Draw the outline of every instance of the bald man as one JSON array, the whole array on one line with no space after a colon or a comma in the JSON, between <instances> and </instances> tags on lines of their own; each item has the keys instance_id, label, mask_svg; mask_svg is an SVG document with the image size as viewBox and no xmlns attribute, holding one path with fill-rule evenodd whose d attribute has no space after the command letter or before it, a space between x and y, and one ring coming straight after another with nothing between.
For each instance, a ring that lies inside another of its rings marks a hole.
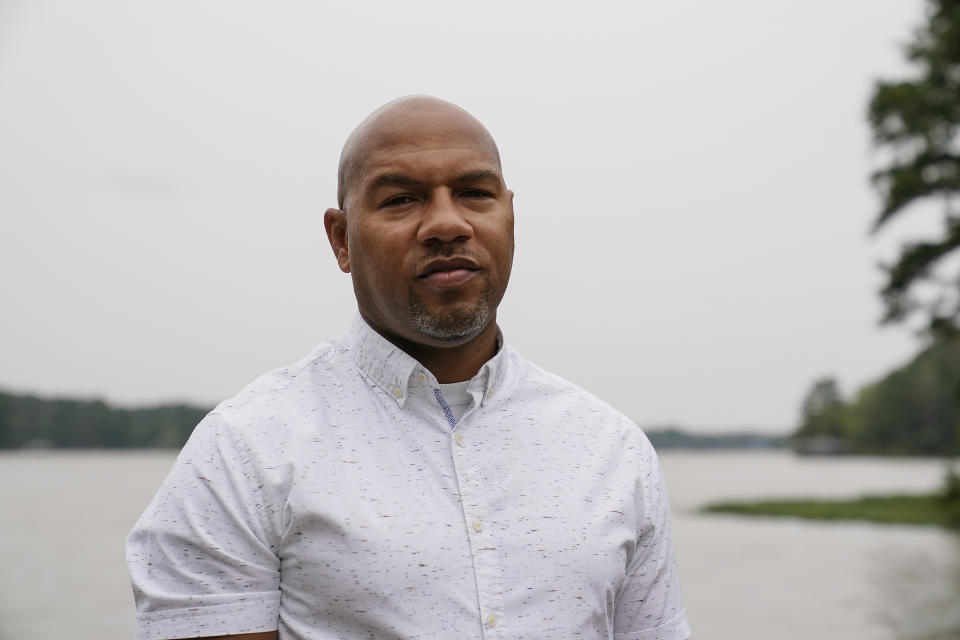
<instances>
[{"instance_id":1,"label":"bald man","mask_svg":"<svg viewBox=\"0 0 960 640\"><path fill-rule=\"evenodd\" d=\"M139 638L238 637L253 639L555 639L680 640L690 635L679 592L666 493L658 460L643 432L621 413L570 382L541 370L505 343L495 317L510 276L514 246L513 193L505 185L497 146L484 126L460 107L420 95L396 100L375 111L352 132L340 156L337 208L327 209L323 222L339 268L351 276L359 313L346 335L324 342L296 364L263 376L212 411L195 429L169 476L127 539L127 556L136 600Z\"/></svg>"}]
</instances>

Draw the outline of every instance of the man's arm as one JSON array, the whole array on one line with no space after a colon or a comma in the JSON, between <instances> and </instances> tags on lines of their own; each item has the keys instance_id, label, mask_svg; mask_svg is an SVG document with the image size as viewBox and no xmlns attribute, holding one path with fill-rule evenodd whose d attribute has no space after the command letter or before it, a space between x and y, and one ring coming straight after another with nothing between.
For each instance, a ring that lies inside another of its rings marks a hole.
<instances>
[{"instance_id":1,"label":"man's arm","mask_svg":"<svg viewBox=\"0 0 960 640\"><path fill-rule=\"evenodd\" d=\"M128 538L127 557L137 608L138 639L147 640L167 638L228 637L247 635L244 640L275 640L277 635L263 629L277 629L280 604L280 576L273 523L260 512L261 505L273 504L273 498L259 493L262 484L248 460L245 444L220 414L211 413L198 425L178 457L171 472ZM250 636L250 629L260 630Z\"/></svg>"},{"instance_id":2,"label":"man's arm","mask_svg":"<svg viewBox=\"0 0 960 640\"><path fill-rule=\"evenodd\" d=\"M691 636L680 593L677 562L672 540L669 503L659 459L644 435L643 445L638 452L641 486L637 510L641 516L638 520L638 539L616 602L614 639L659 638L665 640L682 640Z\"/></svg>"},{"instance_id":3,"label":"man's arm","mask_svg":"<svg viewBox=\"0 0 960 640\"><path fill-rule=\"evenodd\" d=\"M278 631L269 631L267 632L261 632L245 634L213 636L199 639L200 640L278 640Z\"/></svg>"}]
</instances>

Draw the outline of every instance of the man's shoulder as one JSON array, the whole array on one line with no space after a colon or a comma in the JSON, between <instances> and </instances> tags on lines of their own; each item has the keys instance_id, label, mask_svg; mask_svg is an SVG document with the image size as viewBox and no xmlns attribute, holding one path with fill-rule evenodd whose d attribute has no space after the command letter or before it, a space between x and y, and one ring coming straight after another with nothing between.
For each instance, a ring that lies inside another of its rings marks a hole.
<instances>
[{"instance_id":1,"label":"man's shoulder","mask_svg":"<svg viewBox=\"0 0 960 640\"><path fill-rule=\"evenodd\" d=\"M342 337L334 337L320 342L309 353L290 365L276 369L263 374L248 384L234 396L223 401L214 408L213 412L219 414L229 421L250 414L258 413L264 409L275 412L285 407L293 408L310 400L310 394L304 391L322 386L325 379L336 380L343 374L336 369L342 362L340 357L344 350Z\"/></svg>"},{"instance_id":2,"label":"man's shoulder","mask_svg":"<svg viewBox=\"0 0 960 640\"><path fill-rule=\"evenodd\" d=\"M598 414L610 421L626 427L639 430L635 423L625 414L600 397L566 378L544 369L538 365L516 354L523 364L523 375L518 383L536 391L543 396L544 400L578 407L580 410Z\"/></svg>"},{"instance_id":3,"label":"man's shoulder","mask_svg":"<svg viewBox=\"0 0 960 640\"><path fill-rule=\"evenodd\" d=\"M577 384L557 374L550 372L531 362L524 361L522 374L515 387L516 393L508 400L519 400L506 409L510 419L519 419L527 426L550 431L563 431L565 443L595 453L597 458L609 459L614 450L623 452L642 467L649 468L656 455L647 435L631 418L608 402Z\"/></svg>"}]
</instances>

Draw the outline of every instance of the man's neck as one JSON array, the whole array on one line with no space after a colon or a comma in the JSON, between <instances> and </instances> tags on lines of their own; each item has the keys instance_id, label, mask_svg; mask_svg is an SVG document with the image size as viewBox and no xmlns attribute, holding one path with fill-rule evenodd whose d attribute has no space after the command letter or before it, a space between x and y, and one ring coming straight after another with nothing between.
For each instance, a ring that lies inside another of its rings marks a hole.
<instances>
[{"instance_id":1,"label":"man's neck","mask_svg":"<svg viewBox=\"0 0 960 640\"><path fill-rule=\"evenodd\" d=\"M399 336L386 333L374 325L368 322L370 326L382 336L419 362L436 377L440 384L467 381L477 374L480 368L497 353L498 328L494 317L480 333L463 344L453 345L432 345L409 341Z\"/></svg>"}]
</instances>

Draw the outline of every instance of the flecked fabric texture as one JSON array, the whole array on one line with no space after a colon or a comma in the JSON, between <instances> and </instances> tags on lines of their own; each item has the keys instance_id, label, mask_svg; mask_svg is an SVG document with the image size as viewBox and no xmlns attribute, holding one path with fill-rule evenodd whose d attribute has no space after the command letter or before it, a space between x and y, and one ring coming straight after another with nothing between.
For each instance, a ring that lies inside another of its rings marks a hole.
<instances>
[{"instance_id":1,"label":"flecked fabric texture","mask_svg":"<svg viewBox=\"0 0 960 640\"><path fill-rule=\"evenodd\" d=\"M323 343L296 365L267 374L210 413L195 430L165 482L128 537L127 556L137 607L140 640L279 630L280 639L553 639L680 640L690 635L679 592L666 493L657 457L643 432L625 416L571 383L541 370L504 345L466 387L472 400L458 420L452 420L436 379L418 363L357 319L347 336Z\"/></svg>"}]
</instances>

